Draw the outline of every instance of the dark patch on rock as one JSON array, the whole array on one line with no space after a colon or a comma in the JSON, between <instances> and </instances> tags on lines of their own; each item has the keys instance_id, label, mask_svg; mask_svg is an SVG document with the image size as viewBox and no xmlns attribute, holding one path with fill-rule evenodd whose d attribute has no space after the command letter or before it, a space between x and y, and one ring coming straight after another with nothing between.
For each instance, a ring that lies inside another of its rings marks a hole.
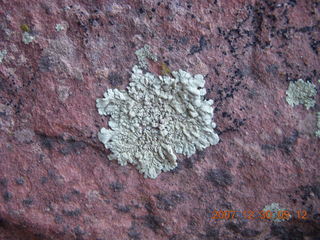
<instances>
[{"instance_id":1,"label":"dark patch on rock","mask_svg":"<svg viewBox=\"0 0 320 240\"><path fill-rule=\"evenodd\" d=\"M15 183L18 185L23 185L25 181L24 180L23 178L17 178L16 180L15 178Z\"/></svg>"},{"instance_id":2,"label":"dark patch on rock","mask_svg":"<svg viewBox=\"0 0 320 240\"><path fill-rule=\"evenodd\" d=\"M152 213L154 209L152 208L154 208L152 204L150 203L152 202L147 202L147 204L146 202L144 206L146 210L150 213Z\"/></svg>"},{"instance_id":3,"label":"dark patch on rock","mask_svg":"<svg viewBox=\"0 0 320 240\"><path fill-rule=\"evenodd\" d=\"M143 217L143 218L145 226L146 226L152 230L156 233L163 227L164 221L162 217L153 214L149 214Z\"/></svg>"},{"instance_id":4,"label":"dark patch on rock","mask_svg":"<svg viewBox=\"0 0 320 240\"><path fill-rule=\"evenodd\" d=\"M279 239L284 240L304 240L304 234L298 228L294 226L286 228L286 227L278 225L272 225L271 228L271 235L279 237Z\"/></svg>"},{"instance_id":5,"label":"dark patch on rock","mask_svg":"<svg viewBox=\"0 0 320 240\"><path fill-rule=\"evenodd\" d=\"M276 146L271 144L263 144L262 146L261 144L261 149L265 151L272 151L276 149Z\"/></svg>"},{"instance_id":6,"label":"dark patch on rock","mask_svg":"<svg viewBox=\"0 0 320 240\"><path fill-rule=\"evenodd\" d=\"M117 181L118 182L113 182L109 185L112 191L115 192L119 192L123 191L124 188L123 184Z\"/></svg>"},{"instance_id":7,"label":"dark patch on rock","mask_svg":"<svg viewBox=\"0 0 320 240\"><path fill-rule=\"evenodd\" d=\"M301 197L302 200L307 201L311 196L312 191L313 193L312 188L313 190L312 186L308 185L304 185L306 186L300 186L299 189L301 193L300 197Z\"/></svg>"},{"instance_id":8,"label":"dark patch on rock","mask_svg":"<svg viewBox=\"0 0 320 240\"><path fill-rule=\"evenodd\" d=\"M76 195L79 196L80 195L80 191L79 191L75 189L74 188L71 192L72 195Z\"/></svg>"},{"instance_id":9,"label":"dark patch on rock","mask_svg":"<svg viewBox=\"0 0 320 240\"><path fill-rule=\"evenodd\" d=\"M212 182L214 185L224 187L232 185L233 181L233 178L229 171L228 171L224 169L211 169L213 170L209 170L206 175L206 180Z\"/></svg>"},{"instance_id":10,"label":"dark patch on rock","mask_svg":"<svg viewBox=\"0 0 320 240\"><path fill-rule=\"evenodd\" d=\"M130 206L120 205L116 204L118 205L114 205L114 207L117 211L122 213L126 213L130 212L131 208Z\"/></svg>"},{"instance_id":11,"label":"dark patch on rock","mask_svg":"<svg viewBox=\"0 0 320 240\"><path fill-rule=\"evenodd\" d=\"M72 153L80 154L81 150L85 149L86 145L87 144L83 141L79 141L75 139L71 138L66 140L61 136L49 136L43 133L36 133L40 138L40 142L43 147L51 151L55 147L60 149L58 150L61 154L66 155Z\"/></svg>"},{"instance_id":12,"label":"dark patch on rock","mask_svg":"<svg viewBox=\"0 0 320 240\"><path fill-rule=\"evenodd\" d=\"M93 27L96 27L103 26L103 24L100 19L99 17L92 17L88 19L89 25Z\"/></svg>"},{"instance_id":13,"label":"dark patch on rock","mask_svg":"<svg viewBox=\"0 0 320 240\"><path fill-rule=\"evenodd\" d=\"M179 173L182 169L182 164L178 164L177 167L176 167L172 170L169 172L174 175Z\"/></svg>"},{"instance_id":14,"label":"dark patch on rock","mask_svg":"<svg viewBox=\"0 0 320 240\"><path fill-rule=\"evenodd\" d=\"M314 183L311 187L312 191L319 200L320 198L320 183L318 182L316 183Z\"/></svg>"},{"instance_id":15,"label":"dark patch on rock","mask_svg":"<svg viewBox=\"0 0 320 240\"><path fill-rule=\"evenodd\" d=\"M186 236L182 235L175 234L171 236L170 235L169 240L185 240L186 238Z\"/></svg>"},{"instance_id":16,"label":"dark patch on rock","mask_svg":"<svg viewBox=\"0 0 320 240\"><path fill-rule=\"evenodd\" d=\"M318 55L319 51L318 48L319 50L320 44L320 40L316 41L318 40L313 40L310 42L310 46L312 50L313 50L316 55Z\"/></svg>"},{"instance_id":17,"label":"dark patch on rock","mask_svg":"<svg viewBox=\"0 0 320 240\"><path fill-rule=\"evenodd\" d=\"M81 215L81 211L80 209L76 209L74 210L63 210L62 213L66 216L73 217L77 217Z\"/></svg>"},{"instance_id":18,"label":"dark patch on rock","mask_svg":"<svg viewBox=\"0 0 320 240\"><path fill-rule=\"evenodd\" d=\"M194 164L198 161L199 161L203 160L205 156L205 152L203 151L198 151L197 149L196 153L189 157L184 159L183 164L185 168L189 169L193 168Z\"/></svg>"},{"instance_id":19,"label":"dark patch on rock","mask_svg":"<svg viewBox=\"0 0 320 240\"><path fill-rule=\"evenodd\" d=\"M49 150L52 150L53 146L53 142L52 138L47 136L48 135L43 134L39 134L40 138L41 145L45 148Z\"/></svg>"},{"instance_id":20,"label":"dark patch on rock","mask_svg":"<svg viewBox=\"0 0 320 240\"><path fill-rule=\"evenodd\" d=\"M201 239L212 240L219 240L219 231L214 228L210 226L208 226L205 230L205 234L204 238Z\"/></svg>"},{"instance_id":21,"label":"dark patch on rock","mask_svg":"<svg viewBox=\"0 0 320 240\"><path fill-rule=\"evenodd\" d=\"M312 218L314 219L312 220L319 221L320 221L320 213L315 213L317 214L314 214Z\"/></svg>"},{"instance_id":22,"label":"dark patch on rock","mask_svg":"<svg viewBox=\"0 0 320 240\"><path fill-rule=\"evenodd\" d=\"M200 46L194 45L193 45L190 50L190 55L192 55L201 51L203 49L199 47Z\"/></svg>"},{"instance_id":23,"label":"dark patch on rock","mask_svg":"<svg viewBox=\"0 0 320 240\"><path fill-rule=\"evenodd\" d=\"M202 51L204 47L208 46L207 45L207 42L205 38L203 37L205 36L201 36L199 40L199 45L194 45L191 47L189 55L193 55L194 54Z\"/></svg>"},{"instance_id":24,"label":"dark patch on rock","mask_svg":"<svg viewBox=\"0 0 320 240\"><path fill-rule=\"evenodd\" d=\"M138 9L138 13L140 14L144 14L145 13L145 9L141 7Z\"/></svg>"},{"instance_id":25,"label":"dark patch on rock","mask_svg":"<svg viewBox=\"0 0 320 240\"><path fill-rule=\"evenodd\" d=\"M172 192L174 193L166 194L159 194L155 195L155 196L157 200L157 208L162 209L166 211L169 211L173 209L180 203L184 200L184 197L182 193L178 192Z\"/></svg>"},{"instance_id":26,"label":"dark patch on rock","mask_svg":"<svg viewBox=\"0 0 320 240\"><path fill-rule=\"evenodd\" d=\"M181 37L176 41L179 43L183 45L184 45L188 44L189 40L189 38L184 36L182 37Z\"/></svg>"},{"instance_id":27,"label":"dark patch on rock","mask_svg":"<svg viewBox=\"0 0 320 240\"><path fill-rule=\"evenodd\" d=\"M276 76L278 73L278 69L277 65L271 64L269 65L267 65L265 69L266 69L267 72L273 74L271 75Z\"/></svg>"},{"instance_id":28,"label":"dark patch on rock","mask_svg":"<svg viewBox=\"0 0 320 240\"><path fill-rule=\"evenodd\" d=\"M205 36L201 36L199 41L199 45L201 48L202 49L207 46L207 42L205 38L203 37Z\"/></svg>"},{"instance_id":29,"label":"dark patch on rock","mask_svg":"<svg viewBox=\"0 0 320 240\"><path fill-rule=\"evenodd\" d=\"M27 199L25 199L22 201L23 205L27 206L31 206L33 204L33 200L29 198Z\"/></svg>"},{"instance_id":30,"label":"dark patch on rock","mask_svg":"<svg viewBox=\"0 0 320 240\"><path fill-rule=\"evenodd\" d=\"M41 57L39 63L39 70L43 72L48 72L53 70L54 65L56 65L56 63L54 61L53 57L49 55L44 55L42 56Z\"/></svg>"},{"instance_id":31,"label":"dark patch on rock","mask_svg":"<svg viewBox=\"0 0 320 240\"><path fill-rule=\"evenodd\" d=\"M7 191L3 194L3 199L7 202L11 200L13 198L13 194Z\"/></svg>"},{"instance_id":32,"label":"dark patch on rock","mask_svg":"<svg viewBox=\"0 0 320 240\"><path fill-rule=\"evenodd\" d=\"M41 184L44 184L48 182L48 177L44 176L42 176L40 180Z\"/></svg>"},{"instance_id":33,"label":"dark patch on rock","mask_svg":"<svg viewBox=\"0 0 320 240\"><path fill-rule=\"evenodd\" d=\"M290 7L295 7L297 3L297 1L295 0L289 0L288 3L288 5L292 6Z\"/></svg>"},{"instance_id":34,"label":"dark patch on rock","mask_svg":"<svg viewBox=\"0 0 320 240\"><path fill-rule=\"evenodd\" d=\"M237 223L233 222L227 222L225 225L226 228L234 232L235 233L240 233L242 228L242 224Z\"/></svg>"},{"instance_id":35,"label":"dark patch on rock","mask_svg":"<svg viewBox=\"0 0 320 240\"><path fill-rule=\"evenodd\" d=\"M75 234L78 238L79 240L79 238L82 239L82 236L86 234L86 233L80 226L76 226L73 230Z\"/></svg>"},{"instance_id":36,"label":"dark patch on rock","mask_svg":"<svg viewBox=\"0 0 320 240\"><path fill-rule=\"evenodd\" d=\"M76 141L72 139L71 140L65 141L64 147L59 150L59 152L63 154L63 155L67 155L73 152L73 153L80 154L81 152L81 150L85 149L86 145L86 143L81 141Z\"/></svg>"},{"instance_id":37,"label":"dark patch on rock","mask_svg":"<svg viewBox=\"0 0 320 240\"><path fill-rule=\"evenodd\" d=\"M134 226L133 226L129 229L128 234L129 238L130 236L130 240L140 240L141 238L141 233L137 231L136 227Z\"/></svg>"},{"instance_id":38,"label":"dark patch on rock","mask_svg":"<svg viewBox=\"0 0 320 240\"><path fill-rule=\"evenodd\" d=\"M199 228L200 223L199 223L198 219L192 216L191 216L190 220L188 222L188 229L193 232L197 231Z\"/></svg>"},{"instance_id":39,"label":"dark patch on rock","mask_svg":"<svg viewBox=\"0 0 320 240\"><path fill-rule=\"evenodd\" d=\"M253 238L258 236L258 235L262 232L257 230L251 229L243 229L245 230L241 231L241 235L244 237L249 238Z\"/></svg>"},{"instance_id":40,"label":"dark patch on rock","mask_svg":"<svg viewBox=\"0 0 320 240\"><path fill-rule=\"evenodd\" d=\"M7 221L8 220L3 219L5 218L0 217L0 228L7 228L9 224Z\"/></svg>"},{"instance_id":41,"label":"dark patch on rock","mask_svg":"<svg viewBox=\"0 0 320 240\"><path fill-rule=\"evenodd\" d=\"M54 222L57 224L61 224L63 221L63 217L60 215L56 215L54 219Z\"/></svg>"},{"instance_id":42,"label":"dark patch on rock","mask_svg":"<svg viewBox=\"0 0 320 240\"><path fill-rule=\"evenodd\" d=\"M7 187L8 183L8 182L7 178L1 178L0 181L0 185L5 188Z\"/></svg>"},{"instance_id":43,"label":"dark patch on rock","mask_svg":"<svg viewBox=\"0 0 320 240\"><path fill-rule=\"evenodd\" d=\"M286 154L290 154L291 150L292 152L293 147L297 141L299 134L297 130L294 130L291 135L292 136L286 137L284 138L282 142L278 145L278 149L279 148L285 152Z\"/></svg>"},{"instance_id":44,"label":"dark patch on rock","mask_svg":"<svg viewBox=\"0 0 320 240\"><path fill-rule=\"evenodd\" d=\"M109 83L114 87L121 85L123 83L123 79L121 75L120 75L116 72L111 72L110 74L109 72L108 79Z\"/></svg>"}]
</instances>

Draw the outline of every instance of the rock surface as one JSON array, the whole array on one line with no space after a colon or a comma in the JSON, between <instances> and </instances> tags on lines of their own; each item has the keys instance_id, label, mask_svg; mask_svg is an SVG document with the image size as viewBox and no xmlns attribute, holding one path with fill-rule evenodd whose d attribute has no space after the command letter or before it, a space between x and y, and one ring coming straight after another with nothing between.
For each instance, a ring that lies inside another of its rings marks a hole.
<instances>
[{"instance_id":1,"label":"rock surface","mask_svg":"<svg viewBox=\"0 0 320 240\"><path fill-rule=\"evenodd\" d=\"M4 52L0 67L0 240L56 239L115 240L135 239L175 240L222 239L319 239L320 225L320 141L313 136L316 126L316 112L320 110L318 94L315 107L307 111L303 106L291 107L284 101L289 82L301 78L315 83L319 94L320 62L319 54L320 48L320 5L318 0L269 0L147 1L34 1L2 0L0 6L0 51ZM207 97L215 101L215 120L221 142L188 158L180 157L178 168L171 172L163 173L155 180L143 178L133 166L120 167L116 162L106 160L109 153L97 139L97 133L108 121L98 114L94 101L108 88L126 89L132 66L137 62L135 51L146 44L150 45L159 58L158 62L150 62L150 72L159 73L163 62L172 70L182 69L195 74L199 73L206 76ZM260 219L249 219L248 211L258 212L273 202L294 214L290 220L277 223ZM233 210L241 212L233 219L212 219L215 210ZM305 211L307 219L298 218L297 211Z\"/></svg>"}]
</instances>

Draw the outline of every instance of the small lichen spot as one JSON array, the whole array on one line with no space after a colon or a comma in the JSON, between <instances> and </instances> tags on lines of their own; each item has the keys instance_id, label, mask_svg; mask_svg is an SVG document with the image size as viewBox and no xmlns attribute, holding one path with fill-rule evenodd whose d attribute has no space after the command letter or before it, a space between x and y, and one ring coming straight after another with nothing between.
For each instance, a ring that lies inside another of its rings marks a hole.
<instances>
[{"instance_id":1,"label":"small lichen spot","mask_svg":"<svg viewBox=\"0 0 320 240\"><path fill-rule=\"evenodd\" d=\"M156 61L158 60L157 56L153 53L151 51L151 47L148 45L144 45L144 47L140 49L138 49L135 53L138 59L138 67L142 69L148 69L148 60L146 59L152 59L150 60Z\"/></svg>"},{"instance_id":2,"label":"small lichen spot","mask_svg":"<svg viewBox=\"0 0 320 240\"><path fill-rule=\"evenodd\" d=\"M271 218L268 218L271 220L276 223L282 222L290 219L291 217L291 215L288 216L288 219L286 219L283 215L281 218L281 214L286 211L288 210L281 208L280 207L278 203L271 203L270 205L266 205L263 210L264 211L266 216L268 217L269 215L269 211L271 214Z\"/></svg>"},{"instance_id":3,"label":"small lichen spot","mask_svg":"<svg viewBox=\"0 0 320 240\"><path fill-rule=\"evenodd\" d=\"M203 99L206 92L204 88L205 81L202 75L198 74L193 76L189 73L182 70L172 72L172 76L159 76L148 73L144 73L138 66L134 66L131 81L126 90L109 89L104 94L104 98L96 99L96 105L100 115L110 115L109 125L110 129L102 128L98 136L99 140L113 153L109 155L109 160L117 160L120 165L125 165L129 163L136 165L137 169L146 177L155 178L163 171L168 171L174 169L177 165L177 158L176 154L181 154L190 156L198 150L202 150L210 146L218 143L219 139L218 135L214 132L215 124L212 120L213 116L213 101Z\"/></svg>"},{"instance_id":4,"label":"small lichen spot","mask_svg":"<svg viewBox=\"0 0 320 240\"><path fill-rule=\"evenodd\" d=\"M5 50L1 50L0 53L0 62L1 64L3 60L7 54L7 51Z\"/></svg>"},{"instance_id":5,"label":"small lichen spot","mask_svg":"<svg viewBox=\"0 0 320 240\"><path fill-rule=\"evenodd\" d=\"M294 82L290 82L288 90L286 92L286 96L287 94L286 100L289 105L293 107L296 105L302 104L308 109L316 104L315 103L314 96L315 96L317 92L316 90L316 86L310 82L306 82L301 79L297 80L299 81Z\"/></svg>"},{"instance_id":6,"label":"small lichen spot","mask_svg":"<svg viewBox=\"0 0 320 240\"><path fill-rule=\"evenodd\" d=\"M29 32L24 32L22 37L22 41L26 44L28 44L32 42L35 38L36 37L32 36Z\"/></svg>"},{"instance_id":7,"label":"small lichen spot","mask_svg":"<svg viewBox=\"0 0 320 240\"><path fill-rule=\"evenodd\" d=\"M320 138L320 112L317 112L316 116L317 114L317 130L315 132L315 136L319 138Z\"/></svg>"},{"instance_id":8,"label":"small lichen spot","mask_svg":"<svg viewBox=\"0 0 320 240\"><path fill-rule=\"evenodd\" d=\"M61 24L56 24L55 28L57 32L58 31L59 32L64 30L65 29L63 25Z\"/></svg>"}]
</instances>

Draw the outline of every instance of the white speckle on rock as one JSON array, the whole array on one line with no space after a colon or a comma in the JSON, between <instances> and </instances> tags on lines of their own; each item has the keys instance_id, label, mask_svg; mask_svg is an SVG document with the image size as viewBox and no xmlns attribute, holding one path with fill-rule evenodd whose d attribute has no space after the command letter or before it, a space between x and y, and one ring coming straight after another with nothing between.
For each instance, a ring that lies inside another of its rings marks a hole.
<instances>
[{"instance_id":1,"label":"white speckle on rock","mask_svg":"<svg viewBox=\"0 0 320 240\"><path fill-rule=\"evenodd\" d=\"M0 53L0 62L1 64L3 60L7 54L7 51L5 50L1 50Z\"/></svg>"},{"instance_id":2,"label":"white speckle on rock","mask_svg":"<svg viewBox=\"0 0 320 240\"><path fill-rule=\"evenodd\" d=\"M34 42L35 37L28 32L24 32L22 36L22 41L26 44L28 44L32 42L33 40Z\"/></svg>"},{"instance_id":3,"label":"white speckle on rock","mask_svg":"<svg viewBox=\"0 0 320 240\"><path fill-rule=\"evenodd\" d=\"M58 31L59 32L64 30L66 28L61 24L56 24L55 28L57 32Z\"/></svg>"},{"instance_id":4,"label":"white speckle on rock","mask_svg":"<svg viewBox=\"0 0 320 240\"><path fill-rule=\"evenodd\" d=\"M60 100L64 102L65 101L67 100L70 95L70 91L69 90L70 88L66 86L58 86L57 92Z\"/></svg>"}]
</instances>

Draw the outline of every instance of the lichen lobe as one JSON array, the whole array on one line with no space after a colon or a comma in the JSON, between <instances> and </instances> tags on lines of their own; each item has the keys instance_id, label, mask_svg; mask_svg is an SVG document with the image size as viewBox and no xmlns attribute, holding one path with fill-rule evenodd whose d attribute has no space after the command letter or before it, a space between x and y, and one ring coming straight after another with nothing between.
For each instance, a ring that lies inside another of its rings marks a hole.
<instances>
[{"instance_id":1,"label":"lichen lobe","mask_svg":"<svg viewBox=\"0 0 320 240\"><path fill-rule=\"evenodd\" d=\"M315 103L314 96L315 96L317 92L316 90L316 86L310 82L306 82L301 79L297 80L299 81L294 82L290 82L288 90L286 92L287 97L286 98L287 103L292 107L296 105L302 104L308 109L316 104Z\"/></svg>"},{"instance_id":2,"label":"lichen lobe","mask_svg":"<svg viewBox=\"0 0 320 240\"><path fill-rule=\"evenodd\" d=\"M171 72L173 77L167 76L157 76L150 73L145 73L138 67L134 65L131 80L126 90L109 89L104 94L104 98L96 99L96 105L100 115L110 115L109 125L110 129L102 128L98 135L99 140L113 153L109 155L109 160L117 160L120 165L125 165L129 163L136 165L137 169L146 177L155 178L163 171L168 171L174 169L177 165L177 158L176 154L182 154L190 156L198 150L202 150L211 145L217 144L219 140L218 135L214 132L215 124L212 120L213 116L213 101L203 99L206 92L204 88L205 81L201 74L193 76L187 72L180 70L176 72Z\"/></svg>"}]
</instances>

